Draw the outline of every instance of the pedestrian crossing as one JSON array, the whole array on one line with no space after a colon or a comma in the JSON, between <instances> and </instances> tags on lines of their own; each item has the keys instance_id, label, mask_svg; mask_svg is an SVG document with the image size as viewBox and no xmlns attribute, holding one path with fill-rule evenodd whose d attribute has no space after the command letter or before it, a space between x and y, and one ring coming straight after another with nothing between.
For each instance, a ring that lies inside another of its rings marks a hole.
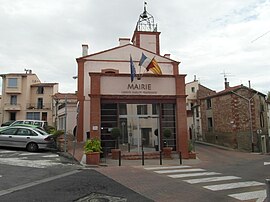
<instances>
[{"instance_id":1,"label":"pedestrian crossing","mask_svg":"<svg viewBox=\"0 0 270 202\"><path fill-rule=\"evenodd\" d=\"M39 153L39 152L32 153L24 151L6 150L0 150L0 164L7 165L18 166L36 168L47 168L49 167L62 165L60 158L58 154L52 154L47 152L43 153L44 152Z\"/></svg>"},{"instance_id":2,"label":"pedestrian crossing","mask_svg":"<svg viewBox=\"0 0 270 202\"><path fill-rule=\"evenodd\" d=\"M266 196L265 184L260 182L254 181L243 181L242 177L228 175L228 176L224 175L221 173L208 171L204 169L200 168L196 168L191 166L186 166L172 166L144 167L144 169L161 175L165 175L171 178L175 179L179 179L187 183L192 184L197 184L205 189L213 191L226 191L228 196L241 201L250 200L254 200L258 202L262 202L265 200ZM248 191L241 192L241 189L244 189L249 187ZM254 191L251 190L254 189Z\"/></svg>"}]
</instances>

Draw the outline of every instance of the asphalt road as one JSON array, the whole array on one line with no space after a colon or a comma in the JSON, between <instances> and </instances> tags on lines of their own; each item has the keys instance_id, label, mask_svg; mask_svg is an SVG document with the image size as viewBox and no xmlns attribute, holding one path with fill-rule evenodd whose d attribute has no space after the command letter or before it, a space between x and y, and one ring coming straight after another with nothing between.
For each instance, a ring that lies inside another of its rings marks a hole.
<instances>
[{"instance_id":1,"label":"asphalt road","mask_svg":"<svg viewBox=\"0 0 270 202\"><path fill-rule=\"evenodd\" d=\"M23 150L0 149L0 201L8 202L23 201L27 202L30 201L58 202L67 201L125 201L138 202L158 201L165 202L169 201L200 202L217 201L221 202L252 201L263 201L266 195L265 179L270 178L269 165L263 165L267 162L270 162L270 155L264 155L253 153L249 153L230 151L204 145L196 145L196 151L199 159L195 161L185 161L184 165L180 166L178 160L168 166L150 165L141 166L140 160L137 165L132 162L129 166L127 161L122 163L125 165L120 167L116 166L101 167L92 169L86 169L69 161L57 155L57 153L47 152L30 153Z\"/></svg>"},{"instance_id":2,"label":"asphalt road","mask_svg":"<svg viewBox=\"0 0 270 202\"><path fill-rule=\"evenodd\" d=\"M0 201L7 202L17 202L44 201L44 202L87 201L146 201L144 202L153 201L141 195L105 176L93 169L84 169L80 166L72 164L55 153L47 152L30 153L23 150L7 149L0 149Z\"/></svg>"}]
</instances>

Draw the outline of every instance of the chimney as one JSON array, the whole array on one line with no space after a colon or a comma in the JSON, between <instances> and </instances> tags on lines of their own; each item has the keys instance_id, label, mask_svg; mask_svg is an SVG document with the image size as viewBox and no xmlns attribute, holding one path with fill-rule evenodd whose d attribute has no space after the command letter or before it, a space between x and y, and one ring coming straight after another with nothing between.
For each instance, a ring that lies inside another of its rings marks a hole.
<instances>
[{"instance_id":1,"label":"chimney","mask_svg":"<svg viewBox=\"0 0 270 202\"><path fill-rule=\"evenodd\" d=\"M251 88L251 83L249 79L248 82L249 88Z\"/></svg>"},{"instance_id":2,"label":"chimney","mask_svg":"<svg viewBox=\"0 0 270 202\"><path fill-rule=\"evenodd\" d=\"M130 38L119 38L119 46L121 46L125 45L130 44Z\"/></svg>"},{"instance_id":3,"label":"chimney","mask_svg":"<svg viewBox=\"0 0 270 202\"><path fill-rule=\"evenodd\" d=\"M170 59L170 54L166 54L163 56Z\"/></svg>"},{"instance_id":4,"label":"chimney","mask_svg":"<svg viewBox=\"0 0 270 202\"><path fill-rule=\"evenodd\" d=\"M88 45L86 44L82 44L82 56L87 56L88 54Z\"/></svg>"},{"instance_id":5,"label":"chimney","mask_svg":"<svg viewBox=\"0 0 270 202\"><path fill-rule=\"evenodd\" d=\"M230 86L229 85L229 81L228 83L227 78L225 78L225 89L229 88Z\"/></svg>"}]
</instances>

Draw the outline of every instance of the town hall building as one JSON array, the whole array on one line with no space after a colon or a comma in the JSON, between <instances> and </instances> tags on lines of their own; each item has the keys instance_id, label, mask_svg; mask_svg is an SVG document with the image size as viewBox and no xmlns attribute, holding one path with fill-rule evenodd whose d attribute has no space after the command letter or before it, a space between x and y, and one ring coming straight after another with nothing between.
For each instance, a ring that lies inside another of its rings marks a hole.
<instances>
[{"instance_id":1,"label":"town hall building","mask_svg":"<svg viewBox=\"0 0 270 202\"><path fill-rule=\"evenodd\" d=\"M120 144L128 144L137 151L141 152L143 147L155 150L161 150L166 146L172 147L174 151L181 152L184 158L188 158L188 142L185 85L185 74L181 74L179 68L180 62L174 60L170 58L170 54L160 55L160 36L161 32L158 32L153 16L146 11L146 7L144 7L144 12L140 15L132 38L119 38L119 46L96 53L88 54L88 45L82 45L83 51L83 57L77 58L78 70L78 90L77 94L79 103L77 140L82 142L89 138L97 137L105 141L110 141L111 130L116 127L121 129ZM167 138L163 137L163 130L168 128L171 132L171 137Z\"/></svg>"}]
</instances>

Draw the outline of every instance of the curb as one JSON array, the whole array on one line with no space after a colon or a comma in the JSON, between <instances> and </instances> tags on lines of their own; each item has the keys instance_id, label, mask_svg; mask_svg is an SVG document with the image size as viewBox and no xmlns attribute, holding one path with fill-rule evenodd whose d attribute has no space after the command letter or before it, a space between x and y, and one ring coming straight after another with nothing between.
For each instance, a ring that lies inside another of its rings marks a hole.
<instances>
[{"instance_id":1,"label":"curb","mask_svg":"<svg viewBox=\"0 0 270 202\"><path fill-rule=\"evenodd\" d=\"M198 141L197 140L194 142L200 144L214 147L219 148L224 150L235 151L237 151L235 149L223 146L210 143L206 142Z\"/></svg>"}]
</instances>

